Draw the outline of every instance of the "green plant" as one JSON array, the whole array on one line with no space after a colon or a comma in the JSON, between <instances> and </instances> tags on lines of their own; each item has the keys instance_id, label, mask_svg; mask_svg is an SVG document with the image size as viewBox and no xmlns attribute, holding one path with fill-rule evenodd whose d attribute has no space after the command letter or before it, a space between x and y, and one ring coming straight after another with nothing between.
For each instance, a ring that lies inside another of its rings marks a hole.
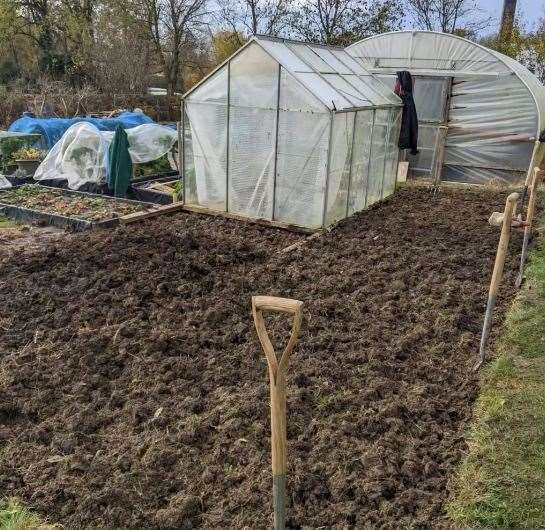
<instances>
[{"instance_id":1,"label":"green plant","mask_svg":"<svg viewBox=\"0 0 545 530\"><path fill-rule=\"evenodd\" d=\"M173 202L178 202L182 198L183 190L183 183L181 180L177 180L173 187Z\"/></svg>"},{"instance_id":2,"label":"green plant","mask_svg":"<svg viewBox=\"0 0 545 530\"><path fill-rule=\"evenodd\" d=\"M96 152L92 149L84 146L80 146L82 147L73 148L71 152L70 159L74 161L78 166L82 166L83 158L88 155L92 157Z\"/></svg>"},{"instance_id":3,"label":"green plant","mask_svg":"<svg viewBox=\"0 0 545 530\"><path fill-rule=\"evenodd\" d=\"M56 525L51 525L43 523L38 516L32 513L15 499L5 499L0 501L0 530L54 530L59 527Z\"/></svg>"},{"instance_id":4,"label":"green plant","mask_svg":"<svg viewBox=\"0 0 545 530\"><path fill-rule=\"evenodd\" d=\"M18 150L13 153L12 156L14 160L37 161L42 161L45 157L45 152L35 148L31 147L26 147Z\"/></svg>"},{"instance_id":5,"label":"green plant","mask_svg":"<svg viewBox=\"0 0 545 530\"><path fill-rule=\"evenodd\" d=\"M135 176L146 176L164 173L172 170L166 154L158 159L146 163L135 165Z\"/></svg>"},{"instance_id":6,"label":"green plant","mask_svg":"<svg viewBox=\"0 0 545 530\"><path fill-rule=\"evenodd\" d=\"M13 154L19 150L24 148L26 144L25 139L21 138L13 137L15 138L5 138L0 141L0 151L3 158L5 162L13 161Z\"/></svg>"}]
</instances>

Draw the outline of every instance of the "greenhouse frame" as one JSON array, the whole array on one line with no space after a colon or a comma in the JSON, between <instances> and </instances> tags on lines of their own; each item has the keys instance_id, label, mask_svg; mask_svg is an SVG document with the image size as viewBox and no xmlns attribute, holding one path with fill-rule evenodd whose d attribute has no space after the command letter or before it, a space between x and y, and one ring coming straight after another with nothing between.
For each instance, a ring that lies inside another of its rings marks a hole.
<instances>
[{"instance_id":1,"label":"greenhouse frame","mask_svg":"<svg viewBox=\"0 0 545 530\"><path fill-rule=\"evenodd\" d=\"M456 35L426 31L399 31L372 36L350 46L345 50L365 68L376 75L391 87L394 83L396 71L409 70L415 81L413 92L419 118L419 154L408 157L410 177L475 184L494 182L513 185L523 182L531 170L543 162L545 154L545 144L539 141L545 125L545 88L533 73L512 58Z\"/></svg>"},{"instance_id":2,"label":"greenhouse frame","mask_svg":"<svg viewBox=\"0 0 545 530\"><path fill-rule=\"evenodd\" d=\"M397 146L401 119L402 101L387 87L341 48L311 44L283 39L257 36L252 39L219 67L184 95L182 108L184 201L189 205L311 228L325 227L392 194L395 189L399 151Z\"/></svg>"}]
</instances>

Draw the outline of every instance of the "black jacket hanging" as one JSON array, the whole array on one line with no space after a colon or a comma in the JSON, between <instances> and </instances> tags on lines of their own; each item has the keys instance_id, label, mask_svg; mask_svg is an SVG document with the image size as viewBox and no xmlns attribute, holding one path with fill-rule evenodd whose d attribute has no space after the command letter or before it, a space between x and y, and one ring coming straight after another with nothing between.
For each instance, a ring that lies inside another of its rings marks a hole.
<instances>
[{"instance_id":1,"label":"black jacket hanging","mask_svg":"<svg viewBox=\"0 0 545 530\"><path fill-rule=\"evenodd\" d=\"M397 75L396 92L403 102L403 106L401 128L398 146L401 149L410 149L413 155L418 153L417 145L418 141L418 118L413 96L413 81L410 72L406 71L398 71Z\"/></svg>"}]
</instances>

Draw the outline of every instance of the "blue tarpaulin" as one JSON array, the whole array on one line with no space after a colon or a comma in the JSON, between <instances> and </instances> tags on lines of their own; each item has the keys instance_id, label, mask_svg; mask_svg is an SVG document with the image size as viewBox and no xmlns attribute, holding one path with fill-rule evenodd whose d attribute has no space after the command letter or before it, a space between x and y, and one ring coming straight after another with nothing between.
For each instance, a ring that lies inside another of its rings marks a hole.
<instances>
[{"instance_id":1,"label":"blue tarpaulin","mask_svg":"<svg viewBox=\"0 0 545 530\"><path fill-rule=\"evenodd\" d=\"M152 119L142 113L136 112L125 112L114 118L88 118L84 117L70 118L46 118L22 117L13 122L9 128L9 132L18 132L32 134L40 134L43 139L43 147L50 150L61 138L68 128L74 124L80 122L86 122L94 124L100 131L115 131L117 124L121 125L125 129L132 128L144 124L154 123Z\"/></svg>"}]
</instances>

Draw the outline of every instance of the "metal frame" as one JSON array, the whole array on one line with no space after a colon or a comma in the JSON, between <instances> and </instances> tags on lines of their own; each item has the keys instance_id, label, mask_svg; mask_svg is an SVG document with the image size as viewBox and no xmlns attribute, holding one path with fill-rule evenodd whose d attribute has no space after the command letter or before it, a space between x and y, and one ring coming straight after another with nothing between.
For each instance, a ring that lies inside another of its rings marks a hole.
<instances>
[{"instance_id":1,"label":"metal frame","mask_svg":"<svg viewBox=\"0 0 545 530\"><path fill-rule=\"evenodd\" d=\"M381 191L380 196L382 201L384 197L384 188L385 176L387 156L389 151L388 148L390 140L391 128L392 130L393 116L390 111L388 118L387 129L385 138L384 151L384 157L382 174Z\"/></svg>"},{"instance_id":2,"label":"metal frame","mask_svg":"<svg viewBox=\"0 0 545 530\"><path fill-rule=\"evenodd\" d=\"M364 208L367 208L368 204L368 195L370 176L371 163L373 152L373 141L375 126L376 114L376 110L373 110L373 114L372 121L370 138L369 145L368 159L367 172L367 176L365 194Z\"/></svg>"},{"instance_id":3,"label":"metal frame","mask_svg":"<svg viewBox=\"0 0 545 530\"><path fill-rule=\"evenodd\" d=\"M324 76L322 73L317 70L311 65L309 64L307 60L298 53L294 48L294 46L290 46L287 42L286 45L291 52L300 60L309 67L310 71L309 73L315 73L335 92L339 93L346 100L348 104L351 104L350 101L341 94L339 92ZM332 106L335 111L335 106L332 100ZM305 47L309 48L308 46Z\"/></svg>"},{"instance_id":4,"label":"metal frame","mask_svg":"<svg viewBox=\"0 0 545 530\"><path fill-rule=\"evenodd\" d=\"M353 98L368 100L368 97L361 93L359 89L352 83L343 76L348 75L355 75L359 77L360 76L344 62L335 56L335 59L345 67L350 72L347 74L338 73L329 61L318 54L312 47L305 43L304 47L309 50L309 52L315 55L320 60L331 68L331 72L323 72L316 70L325 81L335 90L351 103L349 99L344 95L346 94ZM356 91L356 94L349 94L341 89L336 87L324 77L329 74L333 74L337 75ZM383 96L377 92L371 87L369 87L375 94L382 98ZM294 50L290 47L292 51Z\"/></svg>"},{"instance_id":5,"label":"metal frame","mask_svg":"<svg viewBox=\"0 0 545 530\"><path fill-rule=\"evenodd\" d=\"M325 184L323 199L322 223L322 227L325 228L326 226L327 209L329 186L330 167L331 161L331 157L333 134L333 130L334 112L331 112L330 115L329 137L328 140L328 150L326 167Z\"/></svg>"},{"instance_id":6,"label":"metal frame","mask_svg":"<svg viewBox=\"0 0 545 530\"><path fill-rule=\"evenodd\" d=\"M229 173L230 151L230 120L231 100L230 96L231 84L231 63L230 60L227 64L227 110L226 129L227 127L226 136L226 175L225 198L225 211L229 213Z\"/></svg>"},{"instance_id":7,"label":"metal frame","mask_svg":"<svg viewBox=\"0 0 545 530\"><path fill-rule=\"evenodd\" d=\"M347 109L336 110L332 111L337 114L345 113L349 112L366 111L386 109L397 108L402 108L403 104L396 104L392 103L392 104L377 105L373 105L368 107L355 107Z\"/></svg>"},{"instance_id":8,"label":"metal frame","mask_svg":"<svg viewBox=\"0 0 545 530\"><path fill-rule=\"evenodd\" d=\"M352 68L342 59L336 56L334 57L349 70L352 74L340 74L343 75L355 75L358 77L362 76ZM368 88L381 98L386 98L386 96L382 94L372 86L368 86ZM355 86L352 83L343 77L343 79L353 86ZM361 69L368 72L364 67L360 65ZM384 85L385 89L391 91L386 85ZM355 62L357 62L355 58L351 57ZM399 105L402 106L402 102L399 102ZM323 61L327 63L327 61L322 58ZM395 105L392 101L390 105ZM377 78L376 80L380 82ZM344 49L345 53L347 53Z\"/></svg>"},{"instance_id":9,"label":"metal frame","mask_svg":"<svg viewBox=\"0 0 545 530\"><path fill-rule=\"evenodd\" d=\"M279 62L278 67L277 96L276 121L274 161L273 166L273 183L272 204L272 208L271 219L275 220L276 193L277 175L278 152L279 130L280 104L281 77L282 71L282 66Z\"/></svg>"},{"instance_id":10,"label":"metal frame","mask_svg":"<svg viewBox=\"0 0 545 530\"><path fill-rule=\"evenodd\" d=\"M178 149L181 149L180 164L180 178L182 182L182 202L185 206L186 200L186 172L185 157L186 153L185 138L185 100L182 100L181 109L182 114L181 119L181 144Z\"/></svg>"},{"instance_id":11,"label":"metal frame","mask_svg":"<svg viewBox=\"0 0 545 530\"><path fill-rule=\"evenodd\" d=\"M411 73L415 76L438 77L446 77L454 75L457 78L496 78L509 77L516 74L513 72L476 72L472 71L440 70L417 68L418 69L410 68ZM398 66L378 67L369 68L369 72L376 75L379 74L395 74L398 70L407 69L406 63Z\"/></svg>"},{"instance_id":12,"label":"metal frame","mask_svg":"<svg viewBox=\"0 0 545 530\"><path fill-rule=\"evenodd\" d=\"M354 156L355 146L355 138L357 115L357 111L354 113L353 128L351 145L350 166L348 183L347 190L347 197L345 215L346 219L349 215L349 210L350 198L351 186L353 167Z\"/></svg>"}]
</instances>

